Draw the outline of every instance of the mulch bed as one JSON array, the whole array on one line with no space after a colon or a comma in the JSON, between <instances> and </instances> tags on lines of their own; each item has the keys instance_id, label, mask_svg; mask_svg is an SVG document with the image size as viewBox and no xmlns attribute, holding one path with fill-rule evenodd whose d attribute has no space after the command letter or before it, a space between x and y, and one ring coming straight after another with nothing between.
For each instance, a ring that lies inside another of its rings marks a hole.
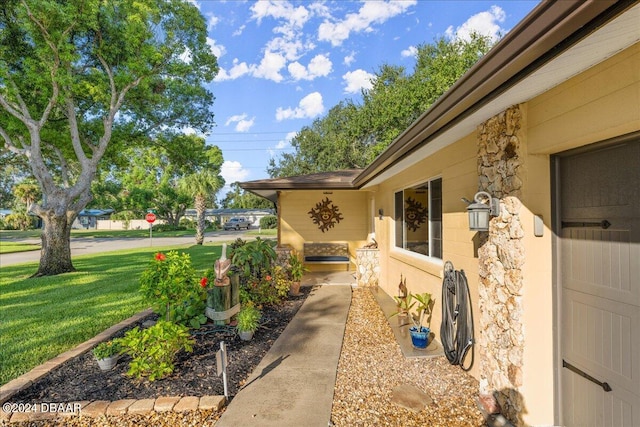
<instances>
[{"instance_id":1,"label":"mulch bed","mask_svg":"<svg viewBox=\"0 0 640 427\"><path fill-rule=\"evenodd\" d=\"M193 332L196 342L193 353L179 352L174 373L165 379L153 381L132 379L126 375L130 358L124 355L113 370L106 372L100 370L91 351L65 363L26 389L12 397L9 401L17 403L42 402L67 402L87 400L108 400L156 398L160 396L187 396L224 395L222 378L216 375L216 353L220 348L220 342L225 341L228 358L228 392L231 397L235 395L298 310L311 291L312 287L302 287L300 296L290 297L279 307L264 307L261 325L251 341L242 341L237 335L234 328L229 326L215 326L210 322ZM144 321L157 319L157 315L153 314L130 327L141 326ZM122 330L113 337L123 336L126 330Z\"/></svg>"}]
</instances>

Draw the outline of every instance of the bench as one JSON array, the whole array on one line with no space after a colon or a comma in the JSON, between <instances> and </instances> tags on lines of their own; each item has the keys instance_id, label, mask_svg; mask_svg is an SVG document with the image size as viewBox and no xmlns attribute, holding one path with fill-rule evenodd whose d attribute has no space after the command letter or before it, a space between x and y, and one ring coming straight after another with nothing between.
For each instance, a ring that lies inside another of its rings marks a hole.
<instances>
[{"instance_id":1,"label":"bench","mask_svg":"<svg viewBox=\"0 0 640 427\"><path fill-rule=\"evenodd\" d=\"M350 256L348 247L348 243L306 242L303 245L303 249L304 263L311 264L346 264L348 272L350 269Z\"/></svg>"}]
</instances>

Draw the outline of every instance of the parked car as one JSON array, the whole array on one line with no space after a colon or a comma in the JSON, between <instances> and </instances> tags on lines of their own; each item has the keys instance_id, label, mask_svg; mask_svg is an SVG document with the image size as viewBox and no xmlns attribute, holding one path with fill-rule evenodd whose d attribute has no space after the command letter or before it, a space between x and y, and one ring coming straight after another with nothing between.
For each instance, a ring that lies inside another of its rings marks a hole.
<instances>
[{"instance_id":1,"label":"parked car","mask_svg":"<svg viewBox=\"0 0 640 427\"><path fill-rule=\"evenodd\" d=\"M252 223L245 218L241 217L233 217L222 226L226 230L232 229L239 230L242 228L246 228L248 230Z\"/></svg>"}]
</instances>

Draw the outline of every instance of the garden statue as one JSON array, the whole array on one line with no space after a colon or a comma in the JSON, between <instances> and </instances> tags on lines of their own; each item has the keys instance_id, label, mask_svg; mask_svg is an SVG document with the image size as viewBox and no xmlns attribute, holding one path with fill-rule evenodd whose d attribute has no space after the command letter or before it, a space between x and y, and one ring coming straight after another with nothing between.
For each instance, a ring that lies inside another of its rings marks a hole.
<instances>
[{"instance_id":1,"label":"garden statue","mask_svg":"<svg viewBox=\"0 0 640 427\"><path fill-rule=\"evenodd\" d=\"M227 274L231 266L231 260L226 257L226 243L223 243L222 248L222 253L220 258L214 262L214 269L216 276L214 283L214 285L219 286L224 286L229 284L230 280Z\"/></svg>"}]
</instances>

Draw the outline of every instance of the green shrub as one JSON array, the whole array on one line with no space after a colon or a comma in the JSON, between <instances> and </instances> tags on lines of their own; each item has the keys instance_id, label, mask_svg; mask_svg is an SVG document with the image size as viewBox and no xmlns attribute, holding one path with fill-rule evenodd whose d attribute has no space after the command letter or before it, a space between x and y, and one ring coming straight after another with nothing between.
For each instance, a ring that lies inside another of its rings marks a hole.
<instances>
[{"instance_id":1,"label":"green shrub","mask_svg":"<svg viewBox=\"0 0 640 427\"><path fill-rule=\"evenodd\" d=\"M291 284L291 282L287 276L287 272L280 266L275 266L270 274L265 272L261 274L261 278L249 278L240 290L240 297L241 303L252 303L258 305L276 305L281 304L284 298L288 295Z\"/></svg>"},{"instance_id":2,"label":"green shrub","mask_svg":"<svg viewBox=\"0 0 640 427\"><path fill-rule=\"evenodd\" d=\"M291 285L287 272L283 267L279 266L275 266L273 270L272 281L272 285L275 289L277 297L281 300L287 297L289 293Z\"/></svg>"},{"instance_id":3,"label":"green shrub","mask_svg":"<svg viewBox=\"0 0 640 427\"><path fill-rule=\"evenodd\" d=\"M8 229L17 230L26 230L35 228L34 225L34 218L31 216L23 212L13 213L6 216L4 220L5 224Z\"/></svg>"},{"instance_id":4,"label":"green shrub","mask_svg":"<svg viewBox=\"0 0 640 427\"><path fill-rule=\"evenodd\" d=\"M121 341L124 352L132 357L127 375L137 378L147 377L151 381L164 378L172 373L175 367L175 358L178 352L182 350L193 352L194 339L190 337L187 327L163 320L159 320L156 324L146 329L135 328L127 332Z\"/></svg>"},{"instance_id":5,"label":"green shrub","mask_svg":"<svg viewBox=\"0 0 640 427\"><path fill-rule=\"evenodd\" d=\"M272 264L276 257L276 254L273 246L275 242L264 240L259 237L253 241L247 242L238 246L233 244L232 260L233 264L237 266L245 277L255 277L260 278L263 271L269 272Z\"/></svg>"},{"instance_id":6,"label":"green shrub","mask_svg":"<svg viewBox=\"0 0 640 427\"><path fill-rule=\"evenodd\" d=\"M145 271L141 275L140 279L141 291L146 300L152 305L153 309L167 320L197 328L202 324L206 323L205 311L206 291L200 286L199 281L188 254L171 251L166 254L160 252L156 254Z\"/></svg>"},{"instance_id":7,"label":"green shrub","mask_svg":"<svg viewBox=\"0 0 640 427\"><path fill-rule=\"evenodd\" d=\"M255 305L251 303L246 303L241 309L237 316L237 327L238 331L246 331L244 332L254 331L258 328L259 322L262 316L261 312Z\"/></svg>"},{"instance_id":8,"label":"green shrub","mask_svg":"<svg viewBox=\"0 0 640 427\"><path fill-rule=\"evenodd\" d=\"M121 339L113 339L113 340L102 342L96 346L93 350L93 354L97 360L103 359L117 355L122 351Z\"/></svg>"},{"instance_id":9,"label":"green shrub","mask_svg":"<svg viewBox=\"0 0 640 427\"><path fill-rule=\"evenodd\" d=\"M273 229L277 228L277 216L273 215L268 215L263 217L262 217L259 222L261 230L262 229Z\"/></svg>"},{"instance_id":10,"label":"green shrub","mask_svg":"<svg viewBox=\"0 0 640 427\"><path fill-rule=\"evenodd\" d=\"M169 224L157 224L153 226L153 231L156 232L180 231L188 230L186 226L182 225L182 220L180 226L176 226Z\"/></svg>"}]
</instances>

